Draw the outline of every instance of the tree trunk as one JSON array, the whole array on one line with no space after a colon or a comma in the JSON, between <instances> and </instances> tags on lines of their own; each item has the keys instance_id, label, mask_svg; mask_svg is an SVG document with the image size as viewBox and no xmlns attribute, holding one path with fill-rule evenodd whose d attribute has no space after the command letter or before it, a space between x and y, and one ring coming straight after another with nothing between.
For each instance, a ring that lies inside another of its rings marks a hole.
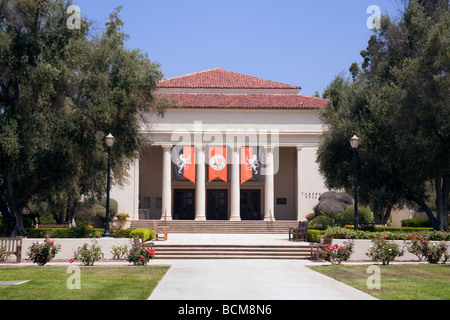
<instances>
[{"instance_id":1,"label":"tree trunk","mask_svg":"<svg viewBox=\"0 0 450 320\"><path fill-rule=\"evenodd\" d=\"M437 226L435 229L439 231L449 231L448 226L448 200L450 189L450 175L439 172L436 175L435 187L436 191L436 197L437 219L436 217L437 222Z\"/></svg>"},{"instance_id":2,"label":"tree trunk","mask_svg":"<svg viewBox=\"0 0 450 320\"><path fill-rule=\"evenodd\" d=\"M5 185L5 192L8 209L5 216L4 214L4 222L5 224L4 235L8 237L26 236L26 231L24 225L22 216L22 212L24 205L17 203L14 195L14 192L11 181L11 179L9 176L4 179Z\"/></svg>"}]
</instances>

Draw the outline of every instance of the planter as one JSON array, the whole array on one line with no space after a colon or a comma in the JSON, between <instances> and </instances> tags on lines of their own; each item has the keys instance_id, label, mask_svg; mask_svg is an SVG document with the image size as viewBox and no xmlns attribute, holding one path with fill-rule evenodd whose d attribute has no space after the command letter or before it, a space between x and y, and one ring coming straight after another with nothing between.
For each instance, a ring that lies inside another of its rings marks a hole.
<instances>
[{"instance_id":1,"label":"planter","mask_svg":"<svg viewBox=\"0 0 450 320\"><path fill-rule=\"evenodd\" d=\"M372 240L354 240L354 252L348 261L371 261L369 257L366 254L369 248L372 244ZM394 262L405 261L419 262L417 256L407 251L407 244L409 244L409 241L398 240L394 240L394 243L398 245L400 250L403 248L404 250L404 255L400 257L395 258ZM347 239L333 239L333 244L343 245L344 243L350 241ZM448 240L446 243L448 247L448 252L450 252L450 243ZM438 241L431 242L436 244L441 243Z\"/></svg>"},{"instance_id":2,"label":"planter","mask_svg":"<svg viewBox=\"0 0 450 320\"><path fill-rule=\"evenodd\" d=\"M110 260L113 256L111 252L111 247L119 244L123 245L127 245L129 249L131 249L132 239L126 238L98 238L96 239L82 238L80 239L52 239L56 245L61 245L61 249L55 256L54 261L63 260L67 261L73 257L76 250L84 244L86 243L91 245L92 241L96 240L98 244L101 248L103 254L102 259ZM39 241L44 242L45 239L30 239L27 238L23 239L22 252L22 257L28 257L29 247L35 242Z\"/></svg>"}]
</instances>

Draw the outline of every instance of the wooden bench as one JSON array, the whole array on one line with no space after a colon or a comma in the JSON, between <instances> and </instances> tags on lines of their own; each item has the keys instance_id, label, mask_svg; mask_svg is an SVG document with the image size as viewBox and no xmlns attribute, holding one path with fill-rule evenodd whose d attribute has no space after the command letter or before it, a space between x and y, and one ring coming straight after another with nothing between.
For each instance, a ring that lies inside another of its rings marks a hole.
<instances>
[{"instance_id":1,"label":"wooden bench","mask_svg":"<svg viewBox=\"0 0 450 320\"><path fill-rule=\"evenodd\" d=\"M151 242L144 242L143 244L139 236L135 236L133 240L133 246L138 247L152 248L153 247L153 243Z\"/></svg>"},{"instance_id":2,"label":"wooden bench","mask_svg":"<svg viewBox=\"0 0 450 320\"><path fill-rule=\"evenodd\" d=\"M298 228L289 228L289 241L299 241L299 240L303 241L307 241L307 233L309 221L300 221L299 224Z\"/></svg>"},{"instance_id":3,"label":"wooden bench","mask_svg":"<svg viewBox=\"0 0 450 320\"><path fill-rule=\"evenodd\" d=\"M326 248L331 246L333 241L333 238L326 238L321 239L321 243L317 243L311 244L311 260L315 261L319 261L324 259Z\"/></svg>"},{"instance_id":4,"label":"wooden bench","mask_svg":"<svg viewBox=\"0 0 450 320\"><path fill-rule=\"evenodd\" d=\"M155 240L158 241L167 241L168 237L168 227L166 226L158 226L158 223L155 221L153 221L153 227L155 234Z\"/></svg>"},{"instance_id":5,"label":"wooden bench","mask_svg":"<svg viewBox=\"0 0 450 320\"><path fill-rule=\"evenodd\" d=\"M16 262L19 263L21 262L22 250L22 245L23 237L18 237L16 238L0 238L0 248L2 248L2 252L7 256L10 255L15 255L16 257Z\"/></svg>"}]
</instances>

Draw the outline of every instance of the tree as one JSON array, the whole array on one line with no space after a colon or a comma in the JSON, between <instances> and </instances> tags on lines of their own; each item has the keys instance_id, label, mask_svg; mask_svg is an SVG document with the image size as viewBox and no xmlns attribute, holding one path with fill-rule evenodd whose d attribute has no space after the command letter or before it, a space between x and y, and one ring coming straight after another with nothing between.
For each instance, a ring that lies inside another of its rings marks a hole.
<instances>
[{"instance_id":1,"label":"tree","mask_svg":"<svg viewBox=\"0 0 450 320\"><path fill-rule=\"evenodd\" d=\"M407 201L416 203L425 211L435 229L448 231L448 205L450 186L450 99L448 74L450 63L450 23L448 1L409 1L400 21L394 22L387 16L382 16L381 27L369 40L367 49L361 52L364 59L361 73L354 75L354 83L339 76L329 87L323 95L331 100L321 115L331 128L324 136L318 160L329 186L349 188L349 168L333 171L331 159L337 160L338 167L349 166L350 152L339 151L355 132L363 142L360 152L360 194L367 201L375 201L377 207L391 208L396 203ZM436 217L427 203L427 183L434 181L436 193ZM339 156L330 153L339 152ZM353 65L351 70L357 70Z\"/></svg>"},{"instance_id":2,"label":"tree","mask_svg":"<svg viewBox=\"0 0 450 320\"><path fill-rule=\"evenodd\" d=\"M119 17L120 8L112 13L104 31L101 35L91 35L90 28L91 23L82 18L80 29L68 29L67 24L67 9L72 1L60 0L0 0L0 209L5 221L5 236L25 236L21 213L31 198L42 199L62 208L58 219L70 221L78 201L84 196L102 196L105 192L107 160L103 137L112 132L118 141L112 152L114 182L121 183L126 177L126 169L143 143L139 135L141 113L150 111L163 112L165 107L154 98L157 83L162 77L158 64L151 62L146 55L138 50L129 50L124 47L128 36L122 32L123 24Z\"/></svg>"}]
</instances>

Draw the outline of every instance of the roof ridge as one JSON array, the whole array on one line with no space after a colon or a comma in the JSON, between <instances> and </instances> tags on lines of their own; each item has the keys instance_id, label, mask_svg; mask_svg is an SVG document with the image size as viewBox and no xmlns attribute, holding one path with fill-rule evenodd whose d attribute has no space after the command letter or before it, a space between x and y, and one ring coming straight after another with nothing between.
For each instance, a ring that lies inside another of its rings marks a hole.
<instances>
[{"instance_id":1,"label":"roof ridge","mask_svg":"<svg viewBox=\"0 0 450 320\"><path fill-rule=\"evenodd\" d=\"M173 77L159 81L159 86L163 87L182 88L219 88L228 89L226 88L235 89L239 88L258 89L295 89L301 90L300 86L293 85L245 74L216 67L214 68L187 74ZM214 72L211 76L206 74L204 77L198 75ZM196 84L188 83L191 81L198 83Z\"/></svg>"},{"instance_id":2,"label":"roof ridge","mask_svg":"<svg viewBox=\"0 0 450 320\"><path fill-rule=\"evenodd\" d=\"M218 69L225 70L217 67L215 68L213 68L205 70L194 72L182 75L180 75L164 79L158 82L163 82L167 81L181 78L194 75L203 73L211 71Z\"/></svg>"}]
</instances>

